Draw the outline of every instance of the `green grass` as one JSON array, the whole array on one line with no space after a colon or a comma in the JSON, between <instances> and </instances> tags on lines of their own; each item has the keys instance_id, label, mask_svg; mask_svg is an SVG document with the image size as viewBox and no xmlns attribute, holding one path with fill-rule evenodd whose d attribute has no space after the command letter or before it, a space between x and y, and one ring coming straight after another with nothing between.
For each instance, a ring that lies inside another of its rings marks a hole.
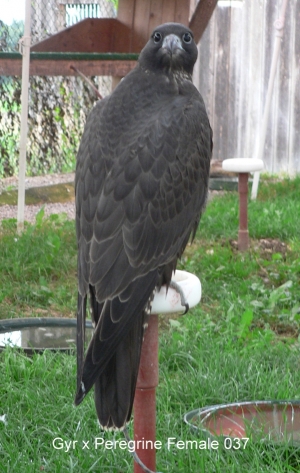
<instances>
[{"instance_id":1,"label":"green grass","mask_svg":"<svg viewBox=\"0 0 300 473\"><path fill-rule=\"evenodd\" d=\"M299 332L300 304L300 178L275 183L267 182L261 184L258 201L249 203L249 223L252 248L246 253L239 253L233 241L237 234L237 196L234 192L214 198L208 205L194 243L188 247L180 266L198 275L201 279L203 293L200 305L185 316L161 317L159 362L160 366L160 381L157 393L157 438L163 444L157 453L157 470L162 472L195 473L290 473L300 471L300 448L268 445L250 440L245 448L226 450L222 444L215 450L180 449L173 445L168 449L168 438L184 441L199 439L182 421L184 413L206 405L247 400L300 399L300 355ZM121 439L120 434L100 433L91 394L77 409L73 405L75 386L75 356L49 352L29 358L22 353L9 349L1 353L0 416L6 414L6 424L0 421L0 473L59 472L102 472L123 473L132 471L132 460L129 452L119 449L94 448L94 438L104 436L105 440ZM48 315L74 316L76 306L76 249L74 223L58 215L46 220L40 212L35 225L28 225L21 237L16 234L14 221L4 221L0 235L0 318ZM73 443L69 451L52 446L56 437ZM83 441L89 441L90 450L83 449Z\"/></svg>"},{"instance_id":2,"label":"green grass","mask_svg":"<svg viewBox=\"0 0 300 473\"><path fill-rule=\"evenodd\" d=\"M182 421L183 414L189 410L202 406L222 402L252 399L268 399L299 398L300 375L299 364L299 348L292 350L283 344L271 346L266 342L249 357L249 353L241 351L238 343L228 343L228 337L218 343L214 332L194 314L187 317L180 330L171 328L161 336L160 362L160 383L157 393L157 439L162 442L162 447L157 453L158 471L181 472L199 471L216 472L251 472L299 472L298 451L282 447L274 449L250 442L244 451L225 450L221 444L217 451L167 448L168 437L184 441L198 439ZM95 438L102 436L96 421L92 395L88 397L80 407L76 408L72 405L75 386L75 362L73 356L56 354L49 352L29 358L21 354L8 350L1 355L2 373L0 393L1 414L6 413L7 426L0 422L0 465L6 465L6 472L37 472L41 471L52 472L72 472L105 471L118 473L131 471L131 457L127 451L94 449ZM58 438L69 442L78 441L69 452L54 448L53 441ZM103 436L108 440L123 438L118 434L107 433ZM89 440L90 450L83 449L83 441Z\"/></svg>"},{"instance_id":3,"label":"green grass","mask_svg":"<svg viewBox=\"0 0 300 473\"><path fill-rule=\"evenodd\" d=\"M76 302L76 246L74 228L74 222L69 221L62 215L53 215L48 219L43 219L43 211L40 211L35 225L27 225L25 232L21 235L16 235L15 220L4 221L2 225L2 233L0 241L0 273L2 277L2 283L0 287L0 319L45 314L45 313L69 316L74 316Z\"/></svg>"}]
</instances>

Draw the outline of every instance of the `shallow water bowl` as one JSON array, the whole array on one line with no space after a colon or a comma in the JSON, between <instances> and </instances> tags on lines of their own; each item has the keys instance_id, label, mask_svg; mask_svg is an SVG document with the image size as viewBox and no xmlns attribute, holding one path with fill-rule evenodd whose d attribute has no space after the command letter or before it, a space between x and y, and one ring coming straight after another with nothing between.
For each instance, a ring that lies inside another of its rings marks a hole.
<instances>
[{"instance_id":1,"label":"shallow water bowl","mask_svg":"<svg viewBox=\"0 0 300 473\"><path fill-rule=\"evenodd\" d=\"M9 346L22 349L28 354L43 352L46 349L67 352L73 351L76 345L76 319L60 318L25 318L21 319L8 319L0 321L0 351ZM92 337L92 322L86 321L86 337L87 341Z\"/></svg>"},{"instance_id":2,"label":"shallow water bowl","mask_svg":"<svg viewBox=\"0 0 300 473\"><path fill-rule=\"evenodd\" d=\"M77 320L68 318L42 318L29 318L0 320L0 351L9 346L19 348L23 350L28 354L44 351L46 349L57 351L73 351L76 345L76 332ZM171 286L167 291L164 285L155 295L152 305L152 313L157 314L183 312L180 295ZM196 276L185 271L177 270L172 279L176 281L183 291L190 308L194 307L200 301L201 295L201 285L200 281ZM93 329L91 321L86 321L86 344L91 339Z\"/></svg>"},{"instance_id":3,"label":"shallow water bowl","mask_svg":"<svg viewBox=\"0 0 300 473\"><path fill-rule=\"evenodd\" d=\"M195 410L188 413L184 416L184 420L191 428L195 432L201 432L210 437L215 437L250 438L254 441L267 441L273 443L284 443L300 444L300 401L292 401L285 400L281 401L254 401L210 406Z\"/></svg>"}]
</instances>

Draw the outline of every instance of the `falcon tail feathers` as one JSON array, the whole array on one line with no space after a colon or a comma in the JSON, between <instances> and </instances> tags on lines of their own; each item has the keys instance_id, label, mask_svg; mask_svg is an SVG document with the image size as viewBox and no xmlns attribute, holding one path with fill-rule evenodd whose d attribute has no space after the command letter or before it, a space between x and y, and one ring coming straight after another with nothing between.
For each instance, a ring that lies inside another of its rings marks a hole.
<instances>
[{"instance_id":1,"label":"falcon tail feathers","mask_svg":"<svg viewBox=\"0 0 300 473\"><path fill-rule=\"evenodd\" d=\"M125 301L121 302L121 296L112 301L108 300L104 304L95 304L95 291L90 291L92 312L96 307L102 314L93 314L93 318L97 323L96 329L87 351L83 366L78 366L79 373L78 380L78 389L75 399L75 405L80 404L93 385L95 385L95 401L98 417L102 427L121 429L130 418L133 403L143 337L143 327L146 316L147 304L153 293L158 277L157 271L153 271L131 283L126 290L127 295L132 291L131 297L126 297Z\"/></svg>"},{"instance_id":2,"label":"falcon tail feathers","mask_svg":"<svg viewBox=\"0 0 300 473\"><path fill-rule=\"evenodd\" d=\"M87 297L82 297L78 292L78 300L77 323L77 391L80 387L81 377L81 372L83 364L84 358L84 350L85 330L86 308Z\"/></svg>"},{"instance_id":3,"label":"falcon tail feathers","mask_svg":"<svg viewBox=\"0 0 300 473\"><path fill-rule=\"evenodd\" d=\"M141 313L132 328L126 337L122 340L113 356L110 360L99 378L95 381L95 404L98 417L101 426L111 429L122 429L130 419L134 398L139 366L143 336L143 323L144 317Z\"/></svg>"}]
</instances>

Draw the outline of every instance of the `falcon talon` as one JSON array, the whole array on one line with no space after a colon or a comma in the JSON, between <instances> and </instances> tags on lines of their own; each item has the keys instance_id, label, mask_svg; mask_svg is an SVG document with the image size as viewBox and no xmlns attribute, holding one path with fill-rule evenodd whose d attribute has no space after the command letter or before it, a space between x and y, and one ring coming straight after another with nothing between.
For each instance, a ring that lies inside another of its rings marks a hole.
<instances>
[{"instance_id":1,"label":"falcon talon","mask_svg":"<svg viewBox=\"0 0 300 473\"><path fill-rule=\"evenodd\" d=\"M186 298L184 292L182 288L176 281L172 280L171 280L169 284L169 288L170 287L173 289L180 295L181 303L182 306L185 307L185 312L181 315L185 315L188 312L189 308L189 304L187 303Z\"/></svg>"},{"instance_id":2,"label":"falcon talon","mask_svg":"<svg viewBox=\"0 0 300 473\"><path fill-rule=\"evenodd\" d=\"M187 303L183 304L185 305L185 310L182 315L184 315L188 313L189 309L189 304Z\"/></svg>"}]
</instances>

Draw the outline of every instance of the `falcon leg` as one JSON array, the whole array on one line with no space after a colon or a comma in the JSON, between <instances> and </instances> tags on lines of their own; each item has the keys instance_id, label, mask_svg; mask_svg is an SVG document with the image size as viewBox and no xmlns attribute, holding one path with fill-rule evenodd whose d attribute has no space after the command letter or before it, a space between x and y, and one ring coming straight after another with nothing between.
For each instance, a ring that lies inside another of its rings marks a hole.
<instances>
[{"instance_id":1,"label":"falcon leg","mask_svg":"<svg viewBox=\"0 0 300 473\"><path fill-rule=\"evenodd\" d=\"M131 452L135 462L146 472L144 473L160 473L158 472L154 472L147 467L140 459L135 451L133 452ZM127 427L124 427L123 432L127 443L131 442L131 441Z\"/></svg>"},{"instance_id":2,"label":"falcon leg","mask_svg":"<svg viewBox=\"0 0 300 473\"><path fill-rule=\"evenodd\" d=\"M181 300L181 304L184 308L185 306L185 312L182 314L184 315L188 312L189 308L189 304L187 303L185 295L180 285L173 280L171 280L169 286L170 287L174 289L180 296Z\"/></svg>"}]
</instances>

